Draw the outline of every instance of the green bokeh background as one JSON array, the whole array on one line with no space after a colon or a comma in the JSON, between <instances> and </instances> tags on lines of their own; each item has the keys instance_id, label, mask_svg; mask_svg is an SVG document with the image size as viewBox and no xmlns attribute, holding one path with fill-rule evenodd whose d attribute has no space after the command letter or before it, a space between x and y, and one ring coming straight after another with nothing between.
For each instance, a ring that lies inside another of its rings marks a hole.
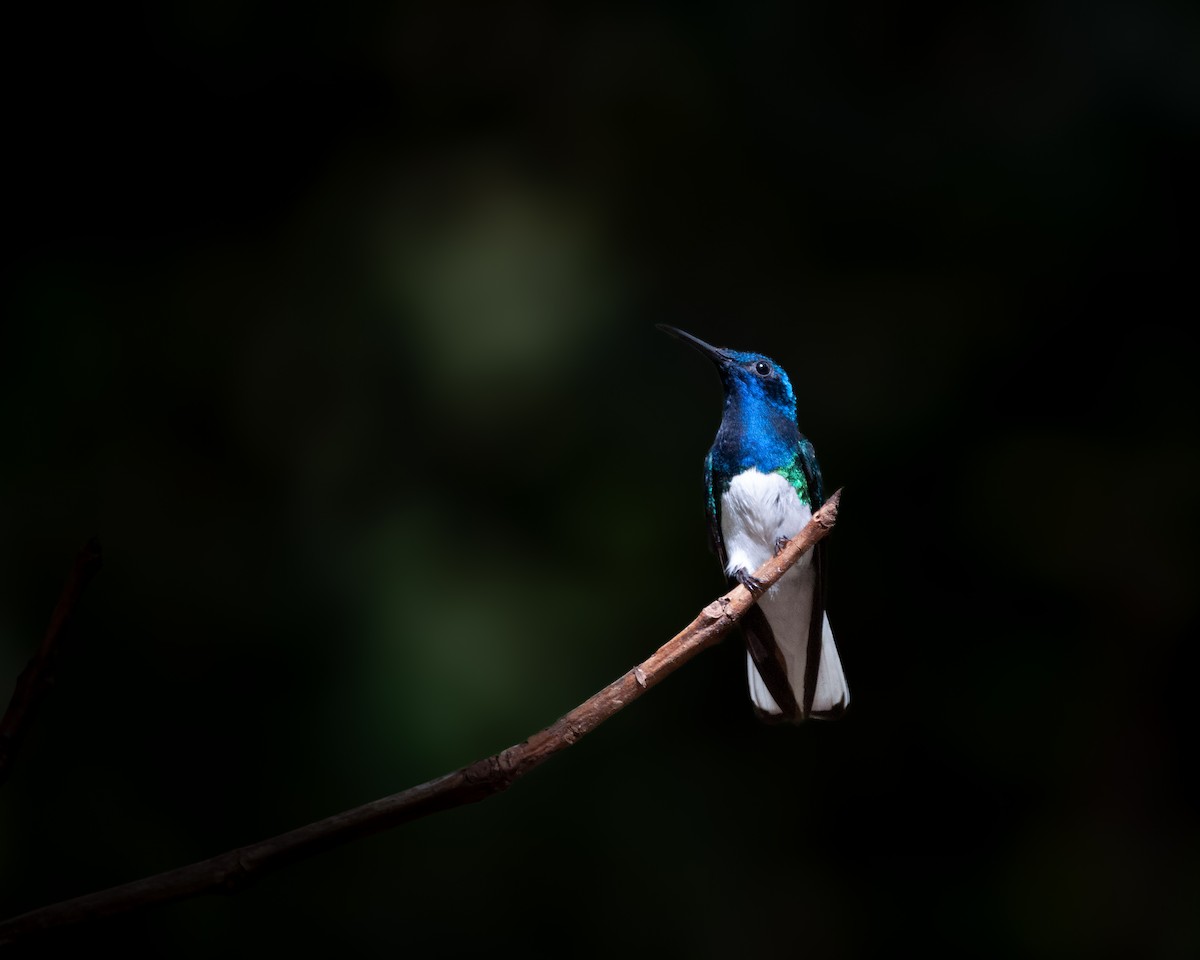
<instances>
[{"instance_id":1,"label":"green bokeh background","mask_svg":"<svg viewBox=\"0 0 1200 960\"><path fill-rule=\"evenodd\" d=\"M555 955L888 956L914 948L997 955L1194 955L1200 948L1200 795L1194 747L1196 398L1190 265L1200 73L1194 8L1118 2L1015 4L993 13L938 7L651 4L582 9L180 3L130 12L24 9L6 30L6 161L0 348L0 697L40 638L74 553L92 533L103 540L105 564L82 604L57 684L0 795L0 905L5 916L216 854L434 777L524 739L645 657L722 589L706 542L699 468L720 414L718 382L704 362L652 328L667 321L722 345L768 352L789 370L829 488L845 486L842 519L831 541L831 614L854 700L843 722L770 729L752 719L738 640L710 652L507 793L320 856L229 898L207 897L66 935L43 948L169 956L476 954L502 948Z\"/></svg>"}]
</instances>

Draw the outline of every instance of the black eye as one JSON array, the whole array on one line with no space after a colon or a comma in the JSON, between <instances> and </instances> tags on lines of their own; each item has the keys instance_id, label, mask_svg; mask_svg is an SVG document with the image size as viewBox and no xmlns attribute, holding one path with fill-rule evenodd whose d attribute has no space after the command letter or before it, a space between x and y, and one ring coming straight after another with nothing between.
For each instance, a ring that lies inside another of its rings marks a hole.
<instances>
[{"instance_id":1,"label":"black eye","mask_svg":"<svg viewBox=\"0 0 1200 960\"><path fill-rule=\"evenodd\" d=\"M756 362L755 368L754 368L757 374L764 377L771 375L772 370L771 366L767 363L763 361Z\"/></svg>"}]
</instances>

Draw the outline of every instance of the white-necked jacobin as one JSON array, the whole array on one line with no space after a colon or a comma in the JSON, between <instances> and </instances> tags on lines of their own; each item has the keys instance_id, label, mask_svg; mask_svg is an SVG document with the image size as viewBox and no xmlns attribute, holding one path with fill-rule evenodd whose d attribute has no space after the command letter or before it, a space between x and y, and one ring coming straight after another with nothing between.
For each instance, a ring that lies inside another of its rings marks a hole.
<instances>
[{"instance_id":1,"label":"white-necked jacobin","mask_svg":"<svg viewBox=\"0 0 1200 960\"><path fill-rule=\"evenodd\" d=\"M824 502L821 477L813 446L797 428L795 395L785 371L766 355L717 348L674 327L659 324L659 328L691 345L715 363L724 388L723 418L705 462L704 474L710 539L731 582L740 582L760 599L740 620L746 643L749 694L758 715L765 720L798 722L808 717L827 718L839 716L849 703L849 692L824 607L825 558L822 542L806 554L766 593L752 573L778 551L784 541L796 535Z\"/></svg>"}]
</instances>

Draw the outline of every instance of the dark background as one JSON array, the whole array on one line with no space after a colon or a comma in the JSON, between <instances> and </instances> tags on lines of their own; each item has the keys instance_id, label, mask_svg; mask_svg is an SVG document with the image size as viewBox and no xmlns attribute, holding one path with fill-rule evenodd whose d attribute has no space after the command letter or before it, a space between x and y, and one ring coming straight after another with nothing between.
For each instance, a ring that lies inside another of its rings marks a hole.
<instances>
[{"instance_id":1,"label":"dark background","mask_svg":"<svg viewBox=\"0 0 1200 960\"><path fill-rule=\"evenodd\" d=\"M751 718L739 640L722 644L500 798L430 818L303 863L234 897L197 899L63 937L53 946L174 956L476 954L500 947L558 955L867 956L936 948L997 955L1194 955L1200 948L1200 794L1194 749L1196 461L1192 282L1185 275L1200 107L1196 8L1185 3L1014 3L996 12L903 5L635 5L547 12L531 5L318 8L210 2L116 10L22 7L4 28L3 324L0 338L0 676L6 693L42 633L75 551L96 533L106 559L82 606L59 680L0 795L0 905L5 916L219 853L423 781L524 739L649 654L722 590L704 530L700 466L720 413L717 378L700 358L652 329L667 321L720 344L767 352L788 369L830 489L845 485L842 520L831 540L831 616L854 698L842 723L770 729Z\"/></svg>"}]
</instances>

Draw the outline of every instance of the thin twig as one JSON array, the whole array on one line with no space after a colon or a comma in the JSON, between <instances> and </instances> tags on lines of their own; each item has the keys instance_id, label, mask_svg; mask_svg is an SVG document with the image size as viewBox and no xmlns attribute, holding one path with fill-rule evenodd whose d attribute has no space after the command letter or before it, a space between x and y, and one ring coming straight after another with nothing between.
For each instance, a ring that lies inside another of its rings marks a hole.
<instances>
[{"instance_id":1,"label":"thin twig","mask_svg":"<svg viewBox=\"0 0 1200 960\"><path fill-rule=\"evenodd\" d=\"M50 623L34 655L18 677L12 698L0 723L0 786L6 781L14 758L21 745L41 700L54 683L58 652L63 635L83 591L100 566L101 554L99 542L93 537L79 552L53 612Z\"/></svg>"},{"instance_id":2,"label":"thin twig","mask_svg":"<svg viewBox=\"0 0 1200 960\"><path fill-rule=\"evenodd\" d=\"M449 774L280 835L187 866L35 910L0 923L0 947L49 930L211 892L236 892L253 879L323 850L440 811L487 798L508 788L514 781L573 744L702 651L716 644L755 602L755 597L740 584L704 608L696 619L647 659L548 727L523 742ZM753 574L766 586L772 585L809 549L828 534L836 522L840 491L836 491L795 538Z\"/></svg>"}]
</instances>

